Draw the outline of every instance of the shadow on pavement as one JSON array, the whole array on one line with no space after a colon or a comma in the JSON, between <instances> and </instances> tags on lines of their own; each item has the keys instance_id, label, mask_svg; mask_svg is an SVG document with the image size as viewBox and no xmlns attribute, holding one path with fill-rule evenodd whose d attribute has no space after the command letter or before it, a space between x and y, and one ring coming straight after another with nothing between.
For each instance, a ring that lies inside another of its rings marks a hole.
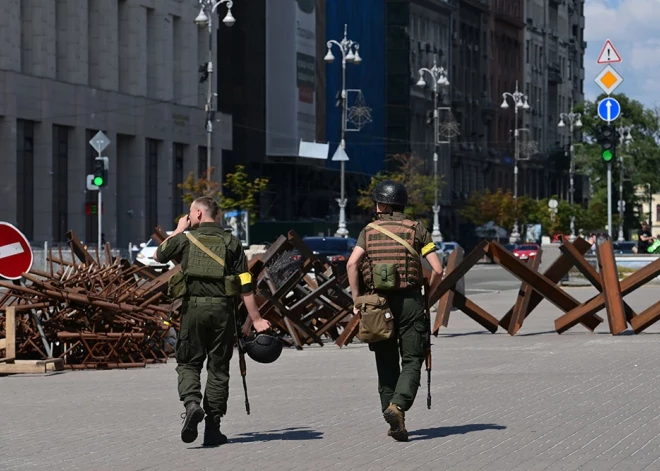
<instances>
[{"instance_id":1,"label":"shadow on pavement","mask_svg":"<svg viewBox=\"0 0 660 471\"><path fill-rule=\"evenodd\" d=\"M486 430L501 430L506 429L506 426L491 424L465 424L467 425L441 427L437 427L417 430L409 432L409 436L411 440L424 440L449 436L454 435L465 434L471 432Z\"/></svg>"},{"instance_id":2,"label":"shadow on pavement","mask_svg":"<svg viewBox=\"0 0 660 471\"><path fill-rule=\"evenodd\" d=\"M283 429L260 432L254 432L239 434L234 437L229 439L229 443L242 443L264 441L284 440L285 441L310 440L323 439L323 433L304 427L292 427Z\"/></svg>"}]
</instances>

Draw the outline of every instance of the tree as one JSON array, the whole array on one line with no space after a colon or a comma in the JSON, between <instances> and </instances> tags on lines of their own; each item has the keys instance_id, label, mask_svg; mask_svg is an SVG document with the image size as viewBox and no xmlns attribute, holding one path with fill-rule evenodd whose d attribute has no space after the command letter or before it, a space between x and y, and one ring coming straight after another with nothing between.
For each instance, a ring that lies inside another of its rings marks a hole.
<instances>
[{"instance_id":1,"label":"tree","mask_svg":"<svg viewBox=\"0 0 660 471\"><path fill-rule=\"evenodd\" d=\"M358 206L365 209L372 209L374 205L372 198L372 194L376 185L385 180L391 180L403 183L406 187L408 192L408 204L405 209L405 214L410 218L415 220L420 219L425 223L429 222L423 217L430 213L434 202L436 185L434 176L427 173L425 160L415 155L409 154L396 154L391 159L395 165L395 170L387 173L380 172L375 176L371 178L369 187L365 190L359 189ZM438 192L444 184L442 177L438 175Z\"/></svg>"},{"instance_id":2,"label":"tree","mask_svg":"<svg viewBox=\"0 0 660 471\"><path fill-rule=\"evenodd\" d=\"M557 214L551 213L548 203L549 199L537 200L525 195L517 197L517 206L511 190L504 191L500 189L493 193L488 189L482 192L473 192L470 196L466 205L463 209L459 210L459 214L469 221L478 226L483 225L491 221L498 226L510 231L517 218L521 231L528 224L541 224L544 235L550 236L557 233L568 233L570 226L570 204L565 201L558 201ZM554 195L552 198L557 199Z\"/></svg>"},{"instance_id":3,"label":"tree","mask_svg":"<svg viewBox=\"0 0 660 471\"><path fill-rule=\"evenodd\" d=\"M243 165L237 165L233 173L228 173L223 186L229 191L229 196L223 196L219 190L219 183L208 179L205 172L197 179L192 171L183 183L177 186L184 190L183 201L189 206L197 197L210 196L217 202L221 211L244 210L249 212L251 226L256 222L257 196L268 186L269 178L256 178L250 181ZM210 175L214 172L215 168L211 166Z\"/></svg>"},{"instance_id":4,"label":"tree","mask_svg":"<svg viewBox=\"0 0 660 471\"><path fill-rule=\"evenodd\" d=\"M483 225L491 221L503 229L510 230L515 222L515 202L512 192L499 189L494 193L487 189L483 192L472 192L469 197L465 206L459 212L460 215L477 226Z\"/></svg>"},{"instance_id":5,"label":"tree","mask_svg":"<svg viewBox=\"0 0 660 471\"><path fill-rule=\"evenodd\" d=\"M616 128L623 126L632 126L632 141L626 146L617 144L612 168L614 177L612 211L617 215L619 165L618 158L623 155L623 165L625 177L623 199L626 203L625 224L629 227L638 223L632 212L639 202L635 194L635 187L650 184L653 192L660 190L660 149L658 145L660 137L660 126L658 110L646 109L641 103L622 94L613 95L621 105L621 117L613 123ZM607 95L602 94L595 102L585 101L574 109L581 114L583 141L575 145L575 156L577 172L589 176L594 192L589 211L577 210L576 218L582 218L579 227L604 228L607 222L607 164L601 159L601 148L598 142L601 128L605 124L597 115L598 102Z\"/></svg>"}]
</instances>

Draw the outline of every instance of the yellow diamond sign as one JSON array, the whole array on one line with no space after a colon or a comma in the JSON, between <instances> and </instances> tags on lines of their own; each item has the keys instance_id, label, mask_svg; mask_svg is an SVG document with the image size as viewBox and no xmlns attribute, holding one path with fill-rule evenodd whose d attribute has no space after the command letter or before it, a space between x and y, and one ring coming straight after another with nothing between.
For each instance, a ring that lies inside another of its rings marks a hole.
<instances>
[{"instance_id":1,"label":"yellow diamond sign","mask_svg":"<svg viewBox=\"0 0 660 471\"><path fill-rule=\"evenodd\" d=\"M607 65L595 79L596 84L600 87L603 92L609 95L613 93L616 88L623 82L623 78L611 65Z\"/></svg>"}]
</instances>

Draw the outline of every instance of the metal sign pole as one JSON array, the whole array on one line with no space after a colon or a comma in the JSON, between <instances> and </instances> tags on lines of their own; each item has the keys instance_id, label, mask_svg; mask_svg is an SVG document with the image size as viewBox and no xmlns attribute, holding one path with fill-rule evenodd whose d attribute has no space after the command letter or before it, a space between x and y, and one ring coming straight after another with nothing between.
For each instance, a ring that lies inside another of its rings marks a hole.
<instances>
[{"instance_id":1,"label":"metal sign pole","mask_svg":"<svg viewBox=\"0 0 660 471\"><path fill-rule=\"evenodd\" d=\"M97 214L98 225L97 244L98 249L101 254L102 232L102 188L99 188L98 191ZM100 151L98 157L101 158L101 153Z\"/></svg>"},{"instance_id":2,"label":"metal sign pole","mask_svg":"<svg viewBox=\"0 0 660 471\"><path fill-rule=\"evenodd\" d=\"M612 238L612 205L611 207L612 199L612 164L610 160L607 164L607 197L608 219L608 234L611 241Z\"/></svg>"}]
</instances>

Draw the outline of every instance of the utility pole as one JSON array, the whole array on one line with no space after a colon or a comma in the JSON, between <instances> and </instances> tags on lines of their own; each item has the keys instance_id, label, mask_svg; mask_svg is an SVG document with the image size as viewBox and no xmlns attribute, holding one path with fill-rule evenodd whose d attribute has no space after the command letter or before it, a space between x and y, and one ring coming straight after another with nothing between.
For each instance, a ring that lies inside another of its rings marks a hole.
<instances>
[{"instance_id":1,"label":"utility pole","mask_svg":"<svg viewBox=\"0 0 660 471\"><path fill-rule=\"evenodd\" d=\"M564 119L569 122L569 146L568 150L570 159L569 170L569 201L571 209L570 224L570 229L571 233L569 239L570 243L576 241L575 226L574 197L575 190L574 187L574 176L575 172L574 151L573 139L574 133L574 128L578 128L582 127L581 114L571 112L569 113L560 113L560 121L558 125L560 128L565 127Z\"/></svg>"},{"instance_id":2,"label":"utility pole","mask_svg":"<svg viewBox=\"0 0 660 471\"><path fill-rule=\"evenodd\" d=\"M417 86L422 87L426 86L424 79L424 72L429 73L433 80L433 107L434 147L434 153L433 157L434 167L434 204L433 208L434 218L433 224L432 237L435 242L442 242L443 238L440 230L439 217L440 206L439 201L438 158L440 141L439 124L439 112L438 103L439 85L445 87L450 84L447 78L447 71L442 67L438 67L436 63L435 54L432 69L424 68L420 68L419 73L420 77Z\"/></svg>"},{"instance_id":3,"label":"utility pole","mask_svg":"<svg viewBox=\"0 0 660 471\"><path fill-rule=\"evenodd\" d=\"M515 203L516 217L513 230L510 237L510 243L516 243L520 240L520 235L517 215L518 177L519 143L518 114L518 109L521 108L527 110L531 108L528 103L528 97L518 90L518 82L517 80L515 90L513 93L507 92L502 93L503 101L501 105L501 109L508 109L507 97L509 97L513 100L514 106L515 123L514 128L514 199Z\"/></svg>"}]
</instances>

